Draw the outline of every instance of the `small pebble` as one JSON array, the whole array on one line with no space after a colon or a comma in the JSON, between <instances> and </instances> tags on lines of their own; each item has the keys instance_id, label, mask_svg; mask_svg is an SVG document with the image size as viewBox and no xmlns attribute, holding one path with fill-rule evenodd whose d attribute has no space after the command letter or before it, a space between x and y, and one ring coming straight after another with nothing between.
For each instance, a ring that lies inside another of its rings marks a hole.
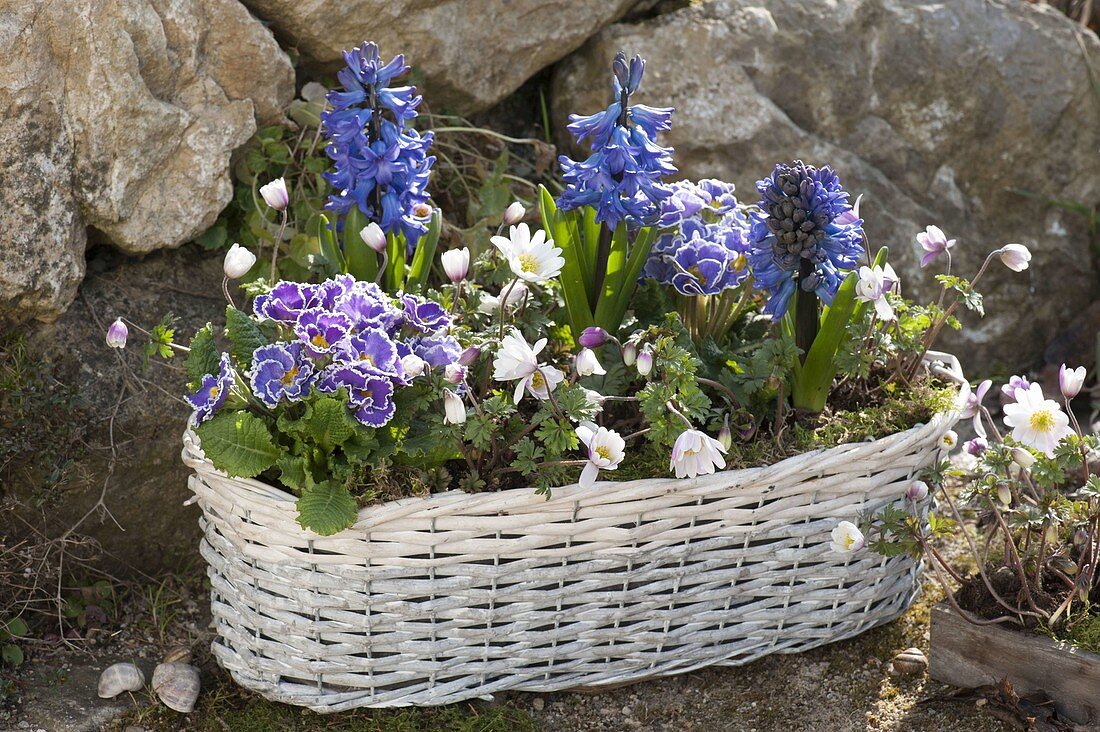
<instances>
[{"instance_id":1,"label":"small pebble","mask_svg":"<svg viewBox=\"0 0 1100 732\"><path fill-rule=\"evenodd\" d=\"M545 701L541 697L537 697L532 701L533 708L537 711L543 711L545 706Z\"/></svg>"}]
</instances>

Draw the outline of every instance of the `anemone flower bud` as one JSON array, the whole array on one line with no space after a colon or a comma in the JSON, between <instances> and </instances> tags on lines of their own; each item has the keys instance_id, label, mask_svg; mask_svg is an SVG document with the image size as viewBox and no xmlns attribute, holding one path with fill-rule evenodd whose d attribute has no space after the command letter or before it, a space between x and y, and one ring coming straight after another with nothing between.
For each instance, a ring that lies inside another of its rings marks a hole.
<instances>
[{"instance_id":1,"label":"anemone flower bud","mask_svg":"<svg viewBox=\"0 0 1100 732\"><path fill-rule=\"evenodd\" d=\"M524 217L526 213L525 207L518 201L514 201L506 208L503 214L503 223L507 226L517 225Z\"/></svg>"},{"instance_id":2,"label":"anemone flower bud","mask_svg":"<svg viewBox=\"0 0 1100 732\"><path fill-rule=\"evenodd\" d=\"M1090 535L1085 529L1080 528L1074 533L1073 540L1073 545L1079 548L1086 546L1090 540Z\"/></svg>"},{"instance_id":3,"label":"anemone flower bud","mask_svg":"<svg viewBox=\"0 0 1100 732\"><path fill-rule=\"evenodd\" d=\"M1011 487L1007 483L1002 483L997 486L996 492L999 500L1003 505L1007 506L1011 505L1012 497Z\"/></svg>"},{"instance_id":4,"label":"anemone flower bud","mask_svg":"<svg viewBox=\"0 0 1100 732\"><path fill-rule=\"evenodd\" d=\"M465 367L457 363L447 364L444 370L444 380L455 385L462 383L465 378L466 372Z\"/></svg>"},{"instance_id":5,"label":"anemone flower bud","mask_svg":"<svg viewBox=\"0 0 1100 732\"><path fill-rule=\"evenodd\" d=\"M729 416L727 413L724 417L723 425L718 432L717 439L724 449L728 451L732 444L732 432L729 423Z\"/></svg>"},{"instance_id":6,"label":"anemone flower bud","mask_svg":"<svg viewBox=\"0 0 1100 732\"><path fill-rule=\"evenodd\" d=\"M385 234L379 225L375 222L371 222L358 233L365 244L377 253L382 253L387 248L387 240Z\"/></svg>"},{"instance_id":7,"label":"anemone flower bud","mask_svg":"<svg viewBox=\"0 0 1100 732\"><path fill-rule=\"evenodd\" d=\"M1025 449L1019 446L1011 448L1011 459L1024 470L1028 469L1037 461L1032 453Z\"/></svg>"},{"instance_id":8,"label":"anemone flower bud","mask_svg":"<svg viewBox=\"0 0 1100 732\"><path fill-rule=\"evenodd\" d=\"M444 393L444 409L445 413L444 420L444 424L461 424L465 422L467 417L465 405L461 397L451 390L447 389Z\"/></svg>"},{"instance_id":9,"label":"anemone flower bud","mask_svg":"<svg viewBox=\"0 0 1100 732\"><path fill-rule=\"evenodd\" d=\"M923 481L918 480L912 482L906 490L905 496L910 502L918 503L925 500L929 494L929 486Z\"/></svg>"},{"instance_id":10,"label":"anemone flower bud","mask_svg":"<svg viewBox=\"0 0 1100 732\"><path fill-rule=\"evenodd\" d=\"M1050 565L1057 570L1072 577L1077 574L1078 568L1077 563L1067 557L1056 555L1050 558Z\"/></svg>"},{"instance_id":11,"label":"anemone flower bud","mask_svg":"<svg viewBox=\"0 0 1100 732\"><path fill-rule=\"evenodd\" d=\"M452 283L457 283L465 279L468 273L470 261L470 250L466 247L459 249L454 249L444 252L441 256L442 265L445 273Z\"/></svg>"},{"instance_id":12,"label":"anemone flower bud","mask_svg":"<svg viewBox=\"0 0 1100 732\"><path fill-rule=\"evenodd\" d=\"M223 264L223 269L225 276L229 279L237 279L242 277L250 271L257 259L252 252L236 243L235 242L227 252Z\"/></svg>"},{"instance_id":13,"label":"anemone flower bud","mask_svg":"<svg viewBox=\"0 0 1100 732\"><path fill-rule=\"evenodd\" d=\"M632 342L627 342L622 349L622 357L624 365L629 366L633 365L636 362L638 351L636 344Z\"/></svg>"},{"instance_id":14,"label":"anemone flower bud","mask_svg":"<svg viewBox=\"0 0 1100 732\"><path fill-rule=\"evenodd\" d=\"M581 334L578 339L578 343L584 348L598 348L608 341L608 333L602 328L598 326L588 326Z\"/></svg>"},{"instance_id":15,"label":"anemone flower bud","mask_svg":"<svg viewBox=\"0 0 1100 732\"><path fill-rule=\"evenodd\" d=\"M649 375L653 368L654 359L652 349L647 345L638 353L636 361L636 367L640 375L645 376Z\"/></svg>"},{"instance_id":16,"label":"anemone flower bud","mask_svg":"<svg viewBox=\"0 0 1100 732\"><path fill-rule=\"evenodd\" d=\"M286 184L284 178L278 178L261 187L260 193L264 201L272 208L278 211L284 211L289 204L289 197Z\"/></svg>"},{"instance_id":17,"label":"anemone flower bud","mask_svg":"<svg viewBox=\"0 0 1100 732\"><path fill-rule=\"evenodd\" d=\"M588 348L582 348L577 354L574 360L574 366L579 376L584 377L595 374L600 375L606 374L606 371L599 362L594 351Z\"/></svg>"},{"instance_id":18,"label":"anemone flower bud","mask_svg":"<svg viewBox=\"0 0 1100 732\"><path fill-rule=\"evenodd\" d=\"M128 328L121 318L117 318L109 327L107 331L105 340L107 345L114 348L123 349L126 345L128 334Z\"/></svg>"},{"instance_id":19,"label":"anemone flower bud","mask_svg":"<svg viewBox=\"0 0 1100 732\"><path fill-rule=\"evenodd\" d=\"M1079 367L1075 369L1070 369L1064 364L1062 364L1059 371L1059 383L1061 392L1066 399L1072 399L1080 393L1087 373L1085 367Z\"/></svg>"},{"instance_id":20,"label":"anemone flower bud","mask_svg":"<svg viewBox=\"0 0 1100 732\"><path fill-rule=\"evenodd\" d=\"M424 371L427 365L423 359L415 354L409 354L401 358L401 367L406 376L413 378L421 375Z\"/></svg>"},{"instance_id":21,"label":"anemone flower bud","mask_svg":"<svg viewBox=\"0 0 1100 732\"><path fill-rule=\"evenodd\" d=\"M1029 250L1024 245L1013 243L1004 246L998 252L1002 262L1011 270L1016 272L1020 272L1027 269L1032 256Z\"/></svg>"},{"instance_id":22,"label":"anemone flower bud","mask_svg":"<svg viewBox=\"0 0 1100 732\"><path fill-rule=\"evenodd\" d=\"M988 448L988 443L986 439L979 436L972 439L964 443L964 448L967 453L973 456L978 457L982 455Z\"/></svg>"},{"instance_id":23,"label":"anemone flower bud","mask_svg":"<svg viewBox=\"0 0 1100 732\"><path fill-rule=\"evenodd\" d=\"M469 346L459 355L458 362L461 365L467 367L473 364L477 360L482 350L476 346Z\"/></svg>"},{"instance_id":24,"label":"anemone flower bud","mask_svg":"<svg viewBox=\"0 0 1100 732\"><path fill-rule=\"evenodd\" d=\"M866 546L866 540L863 534L856 525L848 521L841 521L831 532L830 548L835 552L843 554L850 554L860 550Z\"/></svg>"}]
</instances>

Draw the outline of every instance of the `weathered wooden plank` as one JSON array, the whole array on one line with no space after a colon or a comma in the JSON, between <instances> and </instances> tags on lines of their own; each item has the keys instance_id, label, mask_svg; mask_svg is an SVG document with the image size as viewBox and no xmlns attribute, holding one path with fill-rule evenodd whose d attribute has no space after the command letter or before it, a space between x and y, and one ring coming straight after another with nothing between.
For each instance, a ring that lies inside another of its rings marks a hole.
<instances>
[{"instance_id":1,"label":"weathered wooden plank","mask_svg":"<svg viewBox=\"0 0 1100 732\"><path fill-rule=\"evenodd\" d=\"M1007 677L1019 695L1042 691L1054 701L1059 714L1082 724L1100 724L1100 656L1037 634L1017 631L1006 626L978 626L968 622L942 603L932 608L929 674L932 678L951 685L966 688L994 684Z\"/></svg>"}]
</instances>

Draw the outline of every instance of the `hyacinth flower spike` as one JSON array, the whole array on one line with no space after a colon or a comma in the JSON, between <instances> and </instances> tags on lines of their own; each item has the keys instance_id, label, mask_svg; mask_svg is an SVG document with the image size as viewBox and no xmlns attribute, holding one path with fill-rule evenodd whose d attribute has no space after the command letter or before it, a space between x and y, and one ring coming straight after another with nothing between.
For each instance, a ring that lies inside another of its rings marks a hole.
<instances>
[{"instance_id":1,"label":"hyacinth flower spike","mask_svg":"<svg viewBox=\"0 0 1100 732\"><path fill-rule=\"evenodd\" d=\"M323 224L319 232L323 253L359 280L382 281L389 291L418 291L423 285L433 260L440 227L439 213L429 205L427 187L435 157L428 154L434 138L431 132L422 135L411 127L422 99L413 86L397 86L394 82L410 70L400 54L384 64L375 43L367 43L344 53L345 67L337 75L342 88L330 91L326 99L331 108L322 114L322 130L327 140L326 152L334 164L334 171L323 175L335 189L326 206L336 223L335 228ZM387 238L380 266L377 247L368 247L358 235L369 224L375 224ZM337 243L337 232L343 232L343 238ZM406 278L406 262L412 257Z\"/></svg>"},{"instance_id":2,"label":"hyacinth flower spike","mask_svg":"<svg viewBox=\"0 0 1100 732\"><path fill-rule=\"evenodd\" d=\"M579 143L586 143L590 153L583 161L563 155L559 160L566 188L556 200L544 189L540 189L540 206L544 227L549 235L562 250L565 261L560 278L569 319L575 333L595 324L614 334L621 323L634 288L660 224L661 202L673 194L663 179L676 171L671 158L672 150L654 142L659 133L670 130L672 110L631 103L633 95L640 89L646 63L639 55L629 59L621 50L612 61L612 101L606 109L588 116L572 115L567 128Z\"/></svg>"}]
</instances>

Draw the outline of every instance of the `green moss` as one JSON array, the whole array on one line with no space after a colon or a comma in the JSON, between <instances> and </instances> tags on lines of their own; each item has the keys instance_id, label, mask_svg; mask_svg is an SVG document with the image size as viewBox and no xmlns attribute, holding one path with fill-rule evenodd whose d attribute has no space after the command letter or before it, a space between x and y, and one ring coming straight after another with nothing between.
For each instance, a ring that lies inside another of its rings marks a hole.
<instances>
[{"instance_id":1,"label":"green moss","mask_svg":"<svg viewBox=\"0 0 1100 732\"><path fill-rule=\"evenodd\" d=\"M1092 614L1073 625L1065 635L1055 639L1066 641L1082 649L1095 653L1100 653L1100 615Z\"/></svg>"},{"instance_id":2,"label":"green moss","mask_svg":"<svg viewBox=\"0 0 1100 732\"><path fill-rule=\"evenodd\" d=\"M138 725L151 732L185 729L201 732L311 732L317 730L329 732L533 732L536 728L533 721L526 713L507 705L468 704L429 708L389 710L360 710L328 715L322 715L296 707L268 701L237 688L220 687L213 693L205 693L200 698L200 706L186 718L159 705L148 707L129 714L114 723L112 730L123 730L132 725Z\"/></svg>"}]
</instances>

